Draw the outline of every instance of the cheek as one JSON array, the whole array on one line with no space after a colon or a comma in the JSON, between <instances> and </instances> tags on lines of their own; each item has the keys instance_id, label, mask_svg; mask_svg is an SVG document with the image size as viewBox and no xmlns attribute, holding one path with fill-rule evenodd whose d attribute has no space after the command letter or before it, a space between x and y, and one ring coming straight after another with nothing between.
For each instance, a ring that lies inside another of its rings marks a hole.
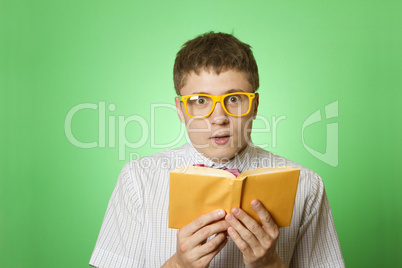
<instances>
[{"instance_id":1,"label":"cheek","mask_svg":"<svg viewBox=\"0 0 402 268\"><path fill-rule=\"evenodd\" d=\"M235 120L234 126L237 131L237 134L242 137L245 137L250 135L250 129L252 128L252 124L253 118L250 116L246 117L243 117L240 119L236 121Z\"/></svg>"},{"instance_id":2,"label":"cheek","mask_svg":"<svg viewBox=\"0 0 402 268\"><path fill-rule=\"evenodd\" d=\"M198 136L209 135L209 132L211 132L211 125L208 120L197 119L187 118L186 123L186 128L189 135L196 138Z\"/></svg>"}]
</instances>

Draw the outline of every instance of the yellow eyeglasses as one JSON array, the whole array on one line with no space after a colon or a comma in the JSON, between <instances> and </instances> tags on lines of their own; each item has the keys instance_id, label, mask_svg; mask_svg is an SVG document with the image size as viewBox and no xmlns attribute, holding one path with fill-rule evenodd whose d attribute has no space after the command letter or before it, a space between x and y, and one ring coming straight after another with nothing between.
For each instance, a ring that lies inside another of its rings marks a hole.
<instances>
[{"instance_id":1,"label":"yellow eyeglasses","mask_svg":"<svg viewBox=\"0 0 402 268\"><path fill-rule=\"evenodd\" d=\"M209 116L213 111L217 102L221 104L224 110L228 115L237 117L247 115L250 111L252 105L252 101L255 97L255 93L236 92L219 96L210 95L206 94L197 94L181 96L180 99L184 104L186 112L190 117L195 118L203 118Z\"/></svg>"}]
</instances>

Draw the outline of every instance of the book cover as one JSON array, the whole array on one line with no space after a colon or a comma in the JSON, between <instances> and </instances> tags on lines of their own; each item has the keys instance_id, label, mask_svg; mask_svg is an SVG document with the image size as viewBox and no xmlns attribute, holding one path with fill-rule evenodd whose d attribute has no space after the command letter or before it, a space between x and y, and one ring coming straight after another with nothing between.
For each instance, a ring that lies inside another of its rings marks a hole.
<instances>
[{"instance_id":1,"label":"book cover","mask_svg":"<svg viewBox=\"0 0 402 268\"><path fill-rule=\"evenodd\" d=\"M269 212L279 227L289 226L291 222L299 177L300 169L294 168L288 166L282 167L261 168L250 170L243 172L237 177L229 172L224 170L205 167L182 166L170 173L169 204L169 228L179 229L201 215L222 208L229 214L233 207L240 207L258 222L261 223L257 215L251 207L251 202L254 198L260 200L264 206Z\"/></svg>"}]
</instances>

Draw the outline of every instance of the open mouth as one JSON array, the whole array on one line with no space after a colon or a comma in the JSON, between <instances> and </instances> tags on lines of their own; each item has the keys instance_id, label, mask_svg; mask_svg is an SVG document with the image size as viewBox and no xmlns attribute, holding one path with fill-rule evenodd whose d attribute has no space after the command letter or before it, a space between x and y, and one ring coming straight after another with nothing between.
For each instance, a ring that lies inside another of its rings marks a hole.
<instances>
[{"instance_id":1,"label":"open mouth","mask_svg":"<svg viewBox=\"0 0 402 268\"><path fill-rule=\"evenodd\" d=\"M231 137L231 135L215 135L217 136L210 137L211 141L216 144L219 145L223 145L229 142L229 141Z\"/></svg>"},{"instance_id":2,"label":"open mouth","mask_svg":"<svg viewBox=\"0 0 402 268\"><path fill-rule=\"evenodd\" d=\"M230 135L216 135L218 136L214 136L209 139L221 139L230 138Z\"/></svg>"}]
</instances>

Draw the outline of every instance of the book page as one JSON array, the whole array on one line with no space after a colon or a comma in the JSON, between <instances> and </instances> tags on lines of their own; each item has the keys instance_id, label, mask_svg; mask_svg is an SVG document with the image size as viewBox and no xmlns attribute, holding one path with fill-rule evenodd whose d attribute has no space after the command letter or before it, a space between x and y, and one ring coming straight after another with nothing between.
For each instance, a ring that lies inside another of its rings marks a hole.
<instances>
[{"instance_id":1,"label":"book page","mask_svg":"<svg viewBox=\"0 0 402 268\"><path fill-rule=\"evenodd\" d=\"M227 171L220 169L212 168L208 167L192 166L180 166L179 168L171 172L175 172L189 174L197 174L210 176L223 177L235 179L236 177L231 173Z\"/></svg>"},{"instance_id":2,"label":"book page","mask_svg":"<svg viewBox=\"0 0 402 268\"><path fill-rule=\"evenodd\" d=\"M289 166L284 166L282 167L271 167L259 168L246 171L242 172L238 177L246 177L250 175L254 175L271 173L276 172L281 172L289 170L293 170L296 169Z\"/></svg>"}]
</instances>

